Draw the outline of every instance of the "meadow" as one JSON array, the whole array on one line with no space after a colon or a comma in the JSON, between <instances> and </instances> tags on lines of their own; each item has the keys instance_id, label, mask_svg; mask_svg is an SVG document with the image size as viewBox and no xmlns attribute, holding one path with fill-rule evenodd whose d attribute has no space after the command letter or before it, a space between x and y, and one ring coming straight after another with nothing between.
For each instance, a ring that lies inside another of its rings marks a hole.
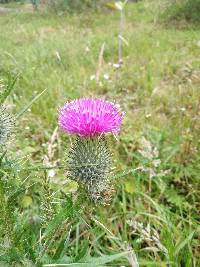
<instances>
[{"instance_id":1,"label":"meadow","mask_svg":"<svg viewBox=\"0 0 200 267\"><path fill-rule=\"evenodd\" d=\"M122 63L119 67L118 56L118 39L120 20L120 11L107 8L103 10L56 14L43 11L33 12L31 6L23 5L0 15L0 88L1 92L10 86L12 90L5 103L9 111L16 119L14 132L0 154L0 214L0 266L78 266L83 267L106 266L123 266L196 267L200 265L199 226L200 191L199 184L200 163L199 144L200 125L199 121L200 109L200 31L199 24L188 20L170 21L164 11L168 1L146 0L128 4L124 8L124 21L121 29L122 41ZM109 205L98 205L89 200L85 194L79 192L77 184L68 179L65 167L65 158L71 139L58 128L58 110L66 101L85 96L102 97L119 104L125 115L120 134L116 139L110 135L108 144L114 159L113 181L114 187Z\"/></svg>"}]
</instances>

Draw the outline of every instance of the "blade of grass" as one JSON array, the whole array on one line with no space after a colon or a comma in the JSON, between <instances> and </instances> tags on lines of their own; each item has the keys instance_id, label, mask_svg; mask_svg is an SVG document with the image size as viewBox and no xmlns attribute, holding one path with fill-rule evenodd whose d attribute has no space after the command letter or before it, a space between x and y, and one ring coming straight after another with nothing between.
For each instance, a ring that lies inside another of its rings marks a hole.
<instances>
[{"instance_id":1,"label":"blade of grass","mask_svg":"<svg viewBox=\"0 0 200 267\"><path fill-rule=\"evenodd\" d=\"M18 73L15 77L14 75L14 79L11 74L11 73L6 74L8 75L8 78L6 87L2 94L0 94L0 104L3 104L6 99L10 94L13 89L16 82L19 76Z\"/></svg>"},{"instance_id":2,"label":"blade of grass","mask_svg":"<svg viewBox=\"0 0 200 267\"><path fill-rule=\"evenodd\" d=\"M17 114L15 118L16 120L20 117L32 106L34 102L38 100L41 96L47 89L44 89L44 90L33 98L22 110L23 111L21 111Z\"/></svg>"}]
</instances>

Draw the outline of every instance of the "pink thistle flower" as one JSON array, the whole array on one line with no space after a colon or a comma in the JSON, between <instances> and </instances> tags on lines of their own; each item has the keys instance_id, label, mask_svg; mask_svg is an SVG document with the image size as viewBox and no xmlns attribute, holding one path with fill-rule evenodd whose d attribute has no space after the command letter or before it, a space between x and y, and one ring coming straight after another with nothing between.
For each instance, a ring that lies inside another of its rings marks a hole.
<instances>
[{"instance_id":1,"label":"pink thistle flower","mask_svg":"<svg viewBox=\"0 0 200 267\"><path fill-rule=\"evenodd\" d=\"M95 99L87 97L89 98L84 98L67 102L59 111L59 124L62 130L69 133L79 134L79 135L87 137L104 134L107 133L111 133L115 134L119 132L123 117L124 117L124 113L120 110L119 106L111 102L100 99Z\"/></svg>"}]
</instances>

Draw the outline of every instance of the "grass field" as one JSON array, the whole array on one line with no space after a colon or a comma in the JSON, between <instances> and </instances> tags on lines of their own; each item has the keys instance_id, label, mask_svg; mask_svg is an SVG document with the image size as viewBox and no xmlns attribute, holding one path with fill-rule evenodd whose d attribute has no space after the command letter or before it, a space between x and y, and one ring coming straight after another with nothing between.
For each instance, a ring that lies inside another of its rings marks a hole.
<instances>
[{"instance_id":1,"label":"grass field","mask_svg":"<svg viewBox=\"0 0 200 267\"><path fill-rule=\"evenodd\" d=\"M115 67L118 62L118 46L119 12L108 10L66 15L58 15L42 12L34 13L25 6L21 12L13 11L0 16L0 72L2 85L6 84L8 71L12 77L18 76L14 89L7 102L10 111L14 114L18 113L38 94L47 89L17 121L16 130L8 145L8 154L16 163L17 171L10 175L10 184L2 194L2 212L6 215L0 228L2 233L0 245L0 266L63 266L129 266L136 267L138 262L140 266L182 266L186 267L199 266L199 229L199 201L200 145L199 141L200 127L199 119L200 109L200 27L185 22L176 24L164 23L161 13L167 1L146 0L133 4L128 4L125 9L125 19L123 29L123 65L119 69ZM57 129L58 108L67 100L85 96L102 96L119 103L126 114L122 129L117 141L110 136L109 144L114 156L115 193L109 206L96 206L81 198L82 203L75 207L71 201L76 197L77 185L66 179L65 170L59 167L49 171L41 168L64 165L65 151L70 141L68 137ZM21 186L25 188L9 203L6 191ZM99 68L99 56L101 48L105 44L102 64ZM93 78L99 72L99 81Z\"/></svg>"}]
</instances>

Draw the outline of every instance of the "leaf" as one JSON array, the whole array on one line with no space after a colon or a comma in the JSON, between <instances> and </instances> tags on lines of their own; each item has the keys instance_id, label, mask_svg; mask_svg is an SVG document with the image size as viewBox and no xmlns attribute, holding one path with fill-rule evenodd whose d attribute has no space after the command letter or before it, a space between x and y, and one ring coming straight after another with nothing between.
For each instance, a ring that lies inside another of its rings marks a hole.
<instances>
[{"instance_id":1,"label":"leaf","mask_svg":"<svg viewBox=\"0 0 200 267\"><path fill-rule=\"evenodd\" d=\"M150 266L155 267L165 267L169 266L169 264L173 263L168 261L169 262L165 263L160 261L151 261L139 260L139 262L140 266L144 266L146 267Z\"/></svg>"},{"instance_id":2,"label":"leaf","mask_svg":"<svg viewBox=\"0 0 200 267\"><path fill-rule=\"evenodd\" d=\"M90 257L90 256L86 259L84 259L88 262L86 264L91 264L92 267L93 266L98 266L100 265L109 263L117 259L127 256L129 253L130 255L130 251L124 251L126 252L119 253L112 255L105 255L101 257ZM88 265L88 267L90 266L90 265ZM83 264L82 266L84 266Z\"/></svg>"},{"instance_id":3,"label":"leaf","mask_svg":"<svg viewBox=\"0 0 200 267\"><path fill-rule=\"evenodd\" d=\"M30 206L32 204L32 200L31 196L25 195L24 195L21 200L21 204L20 202L22 208L26 208Z\"/></svg>"},{"instance_id":4,"label":"leaf","mask_svg":"<svg viewBox=\"0 0 200 267\"><path fill-rule=\"evenodd\" d=\"M126 181L125 184L125 191L132 194L133 193L135 192L135 187L133 182L131 181Z\"/></svg>"},{"instance_id":5,"label":"leaf","mask_svg":"<svg viewBox=\"0 0 200 267\"><path fill-rule=\"evenodd\" d=\"M37 95L23 108L21 112L20 112L16 115L16 119L17 119L23 115L32 105L46 90L45 88L42 92Z\"/></svg>"},{"instance_id":6,"label":"leaf","mask_svg":"<svg viewBox=\"0 0 200 267\"><path fill-rule=\"evenodd\" d=\"M81 248L77 255L78 256L76 256L74 261L79 261L83 260L84 262L83 258L84 260L88 252L89 244L88 240L84 240L84 241L81 246Z\"/></svg>"},{"instance_id":7,"label":"leaf","mask_svg":"<svg viewBox=\"0 0 200 267\"><path fill-rule=\"evenodd\" d=\"M62 222L68 218L73 216L74 212L72 199L69 196L67 199L66 206L61 209L60 211L48 225L48 226L45 231L43 237L44 237L50 234L56 230L62 223Z\"/></svg>"},{"instance_id":8,"label":"leaf","mask_svg":"<svg viewBox=\"0 0 200 267\"><path fill-rule=\"evenodd\" d=\"M62 254L62 253L66 246L65 243L65 239L62 239L58 246L54 256L53 255L53 259L59 259L61 254Z\"/></svg>"},{"instance_id":9,"label":"leaf","mask_svg":"<svg viewBox=\"0 0 200 267\"><path fill-rule=\"evenodd\" d=\"M73 258L70 257L65 255L66 256L60 257L60 258L56 260L52 260L51 256L50 256L47 254L46 254L41 258L40 262L44 265L41 266L63 266L67 264L71 264L69 263L73 262Z\"/></svg>"},{"instance_id":10,"label":"leaf","mask_svg":"<svg viewBox=\"0 0 200 267\"><path fill-rule=\"evenodd\" d=\"M64 256L65 253L68 248L69 242L71 231L71 230L67 233L66 238L63 239L62 237L62 239L58 246L56 251L53 257L54 260L58 260L58 259L60 260L64 258L65 257L67 256Z\"/></svg>"},{"instance_id":11,"label":"leaf","mask_svg":"<svg viewBox=\"0 0 200 267\"><path fill-rule=\"evenodd\" d=\"M119 37L122 41L122 43L123 41L125 45L128 46L129 46L129 43L128 42L123 36L119 35Z\"/></svg>"},{"instance_id":12,"label":"leaf","mask_svg":"<svg viewBox=\"0 0 200 267\"><path fill-rule=\"evenodd\" d=\"M12 206L13 204L19 196L20 194L26 190L26 188L20 187L18 187L13 193L12 191L8 198L8 200L7 200L9 205Z\"/></svg>"},{"instance_id":13,"label":"leaf","mask_svg":"<svg viewBox=\"0 0 200 267\"><path fill-rule=\"evenodd\" d=\"M6 99L10 94L13 89L16 82L18 78L18 75L17 75L13 77L10 72L6 75L8 76L7 84L5 89L2 94L1 92L0 95L0 104L3 104Z\"/></svg>"},{"instance_id":14,"label":"leaf","mask_svg":"<svg viewBox=\"0 0 200 267\"><path fill-rule=\"evenodd\" d=\"M120 258L125 257L126 257L128 253L130 253L131 252L127 251L125 252L124 252L112 255L105 255L101 257L92 257L88 256L85 260L86 261L78 263L60 264L46 264L42 266L46 267L66 266L87 267L99 267L103 265L111 262Z\"/></svg>"},{"instance_id":15,"label":"leaf","mask_svg":"<svg viewBox=\"0 0 200 267\"><path fill-rule=\"evenodd\" d=\"M184 197L178 194L175 190L167 188L165 191L165 196L169 202L176 206L180 208L185 208L190 207L190 204L186 201Z\"/></svg>"},{"instance_id":16,"label":"leaf","mask_svg":"<svg viewBox=\"0 0 200 267\"><path fill-rule=\"evenodd\" d=\"M0 261L0 267L9 267L11 265L5 262Z\"/></svg>"},{"instance_id":17,"label":"leaf","mask_svg":"<svg viewBox=\"0 0 200 267\"><path fill-rule=\"evenodd\" d=\"M179 254L180 250L182 250L192 239L195 232L194 230L193 232L191 232L189 236L180 242L178 242L180 243L176 246L174 255L177 256Z\"/></svg>"}]
</instances>

